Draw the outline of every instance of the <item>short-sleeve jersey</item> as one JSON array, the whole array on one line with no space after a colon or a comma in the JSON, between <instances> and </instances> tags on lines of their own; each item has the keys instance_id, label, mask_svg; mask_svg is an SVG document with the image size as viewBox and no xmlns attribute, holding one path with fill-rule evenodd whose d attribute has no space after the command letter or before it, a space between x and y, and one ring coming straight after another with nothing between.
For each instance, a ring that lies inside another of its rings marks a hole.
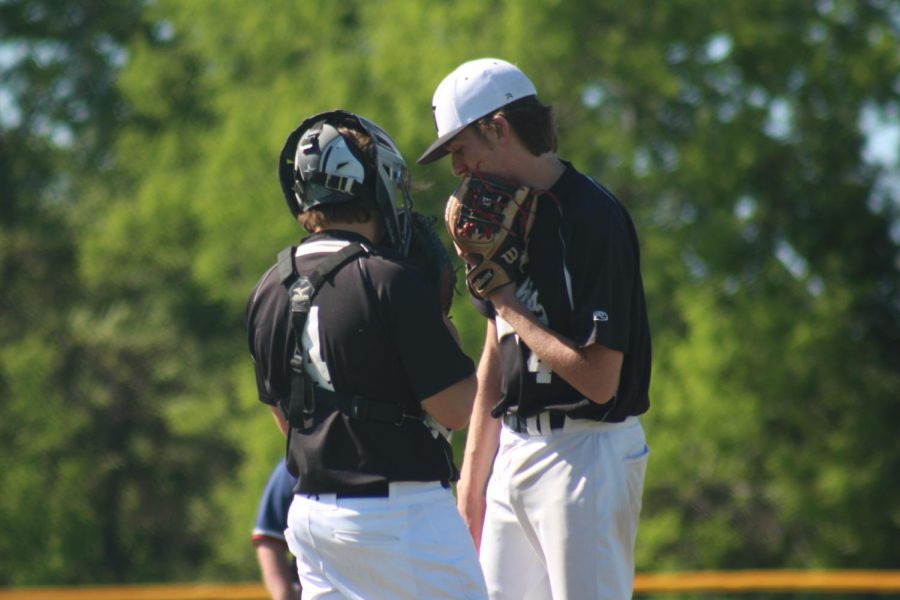
<instances>
[{"instance_id":1,"label":"short-sleeve jersey","mask_svg":"<svg viewBox=\"0 0 900 600\"><path fill-rule=\"evenodd\" d=\"M640 258L637 234L629 214L608 190L565 163L565 171L548 193L541 196L528 247L529 262L526 268L526 278L518 287L517 296L541 322L579 347L597 343L623 353L624 357L618 390L614 398L604 405L593 403L548 368L495 312L490 302L474 300L476 308L496 324L502 363L503 398L491 413L497 417L514 405L523 416L531 416L551 407L572 417L617 422L648 411L651 358L650 334L640 269Z\"/></svg>"},{"instance_id":2,"label":"short-sleeve jersey","mask_svg":"<svg viewBox=\"0 0 900 600\"><path fill-rule=\"evenodd\" d=\"M311 307L303 334L304 348L308 353L307 371L317 385L339 393L357 395L375 402L399 404L407 415L422 415L420 402L473 374L474 366L453 339L443 321L435 289L423 272L386 249L375 247L364 238L350 232L331 230L306 237L296 249L295 262L299 274L311 273L325 257L352 242L361 243L368 252L335 272L321 287ZM289 464L299 479L296 491L309 494L379 495L391 481L452 481L459 478L448 442L419 418L405 418L398 424L352 418L333 409L317 406L312 429L291 431ZM250 351L254 359L260 401L274 405L290 396L291 381L289 361L295 349L294 333L291 328L287 293L274 266L261 278L247 305L247 327Z\"/></svg>"},{"instance_id":3,"label":"short-sleeve jersey","mask_svg":"<svg viewBox=\"0 0 900 600\"><path fill-rule=\"evenodd\" d=\"M297 479L289 473L285 461L281 459L276 465L271 474L259 502L257 514L252 533L252 541L256 541L267 538L285 542L284 531L287 526L287 514L294 495L293 489L297 483Z\"/></svg>"}]
</instances>

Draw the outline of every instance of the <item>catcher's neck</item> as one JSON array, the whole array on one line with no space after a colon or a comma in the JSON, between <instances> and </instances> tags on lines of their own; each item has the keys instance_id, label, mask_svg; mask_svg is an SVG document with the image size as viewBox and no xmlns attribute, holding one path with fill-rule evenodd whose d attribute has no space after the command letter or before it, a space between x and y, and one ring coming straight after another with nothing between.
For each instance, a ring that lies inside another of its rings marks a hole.
<instances>
[{"instance_id":1,"label":"catcher's neck","mask_svg":"<svg viewBox=\"0 0 900 600\"><path fill-rule=\"evenodd\" d=\"M378 220L371 219L363 223L336 221L328 222L322 226L315 229L314 233L319 233L324 231L337 230L353 232L364 237L371 242L376 244L380 242L384 232L384 228Z\"/></svg>"}]
</instances>

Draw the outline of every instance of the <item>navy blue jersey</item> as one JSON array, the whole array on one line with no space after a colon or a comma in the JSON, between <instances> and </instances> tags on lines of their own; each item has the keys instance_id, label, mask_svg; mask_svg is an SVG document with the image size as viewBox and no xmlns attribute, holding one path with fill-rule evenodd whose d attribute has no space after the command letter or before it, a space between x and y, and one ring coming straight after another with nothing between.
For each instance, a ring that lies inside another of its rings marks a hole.
<instances>
[{"instance_id":1,"label":"navy blue jersey","mask_svg":"<svg viewBox=\"0 0 900 600\"><path fill-rule=\"evenodd\" d=\"M489 301L473 300L477 309L495 322L499 339L503 378L503 399L493 412L496 417L514 405L523 416L531 416L551 407L572 417L617 422L648 411L651 357L650 334L640 269L640 256L636 231L628 212L609 191L565 163L567 169L549 191L541 196L528 247L529 262L525 269L527 278L518 286L517 296L541 322L579 347L597 343L625 354L617 396L605 405L594 404L548 368L495 312Z\"/></svg>"},{"instance_id":2,"label":"navy blue jersey","mask_svg":"<svg viewBox=\"0 0 900 600\"><path fill-rule=\"evenodd\" d=\"M284 460L280 460L273 469L263 493L260 499L255 523L252 532L252 539L256 541L265 538L273 539L284 542L284 532L287 526L287 514L294 495L293 490L297 482L296 478L289 473Z\"/></svg>"}]
</instances>

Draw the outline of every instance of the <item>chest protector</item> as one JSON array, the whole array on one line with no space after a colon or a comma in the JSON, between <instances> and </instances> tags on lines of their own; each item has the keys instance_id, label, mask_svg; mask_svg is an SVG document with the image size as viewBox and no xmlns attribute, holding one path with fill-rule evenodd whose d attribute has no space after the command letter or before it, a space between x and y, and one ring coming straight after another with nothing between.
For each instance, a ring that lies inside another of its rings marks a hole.
<instances>
[{"instance_id":1,"label":"chest protector","mask_svg":"<svg viewBox=\"0 0 900 600\"><path fill-rule=\"evenodd\" d=\"M421 419L422 415L407 414L399 404L373 401L361 396L331 391L316 385L307 372L308 352L303 348L302 335L313 300L326 280L342 268L360 256L368 253L363 245L353 242L326 257L314 271L308 274L298 274L294 257L296 247L292 246L281 251L278 256L277 268L281 283L288 291L291 323L295 339L295 351L290 361L291 373L291 392L288 399L279 403L282 413L292 429L307 430L313 427L313 417L318 406L328 406L354 419L379 421L400 425L405 418Z\"/></svg>"}]
</instances>

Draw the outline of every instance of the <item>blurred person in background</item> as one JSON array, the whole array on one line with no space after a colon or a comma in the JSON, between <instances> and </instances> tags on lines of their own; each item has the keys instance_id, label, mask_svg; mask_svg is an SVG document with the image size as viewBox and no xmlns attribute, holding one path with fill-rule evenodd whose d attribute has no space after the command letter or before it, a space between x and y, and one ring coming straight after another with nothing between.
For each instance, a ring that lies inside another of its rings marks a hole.
<instances>
[{"instance_id":1,"label":"blurred person in background","mask_svg":"<svg viewBox=\"0 0 900 600\"><path fill-rule=\"evenodd\" d=\"M260 499L255 523L252 532L252 539L263 582L272 600L299 600L301 593L295 559L289 550L285 538L288 511L294 495L293 490L297 482L296 478L288 472L285 460L281 458L272 471Z\"/></svg>"}]
</instances>

